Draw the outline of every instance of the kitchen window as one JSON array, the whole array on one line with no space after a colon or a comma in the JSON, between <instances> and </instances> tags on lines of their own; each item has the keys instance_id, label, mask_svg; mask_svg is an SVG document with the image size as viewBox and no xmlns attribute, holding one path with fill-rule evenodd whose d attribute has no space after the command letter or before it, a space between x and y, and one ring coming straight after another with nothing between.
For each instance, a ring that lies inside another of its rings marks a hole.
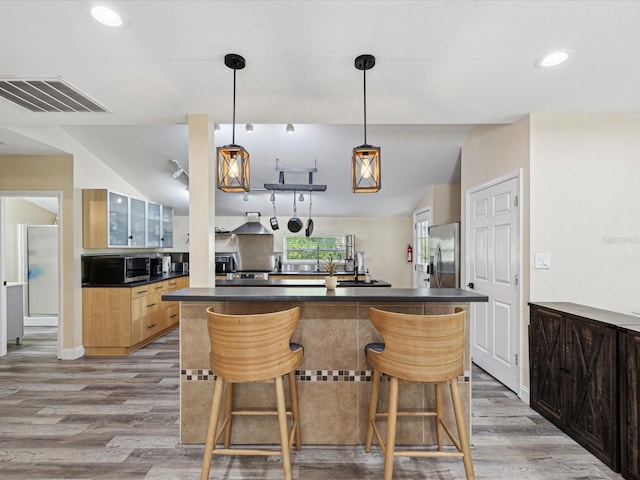
<instances>
[{"instance_id":1,"label":"kitchen window","mask_svg":"<svg viewBox=\"0 0 640 480\"><path fill-rule=\"evenodd\" d=\"M334 261L341 262L346 258L346 247L347 249L346 235L342 234L340 235L326 235L306 237L302 236L289 236L285 235L283 238L283 262L292 263L309 263L318 261L323 262L333 257Z\"/></svg>"}]
</instances>

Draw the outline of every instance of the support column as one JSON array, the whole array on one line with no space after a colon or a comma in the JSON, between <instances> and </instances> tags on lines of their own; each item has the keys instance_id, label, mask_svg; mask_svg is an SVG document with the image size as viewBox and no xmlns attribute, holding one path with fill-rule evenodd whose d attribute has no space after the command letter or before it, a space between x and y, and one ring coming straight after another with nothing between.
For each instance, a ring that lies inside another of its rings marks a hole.
<instances>
[{"instance_id":1,"label":"support column","mask_svg":"<svg viewBox=\"0 0 640 480\"><path fill-rule=\"evenodd\" d=\"M213 141L213 125L207 114L191 114L188 118L189 170L189 246L190 260L189 271L190 287L215 287L215 161Z\"/></svg>"}]
</instances>

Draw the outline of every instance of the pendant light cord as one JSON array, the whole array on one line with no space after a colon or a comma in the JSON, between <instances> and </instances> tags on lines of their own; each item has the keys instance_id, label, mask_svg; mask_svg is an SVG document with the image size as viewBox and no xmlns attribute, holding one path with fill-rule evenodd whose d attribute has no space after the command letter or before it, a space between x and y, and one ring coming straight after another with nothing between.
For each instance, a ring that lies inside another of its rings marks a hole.
<instances>
[{"instance_id":1,"label":"pendant light cord","mask_svg":"<svg viewBox=\"0 0 640 480\"><path fill-rule=\"evenodd\" d=\"M367 142L367 135L366 108L366 70L363 70L363 80L364 102L364 143L366 146Z\"/></svg>"},{"instance_id":2,"label":"pendant light cord","mask_svg":"<svg viewBox=\"0 0 640 480\"><path fill-rule=\"evenodd\" d=\"M236 92L236 71L234 68L233 73L233 117L232 138L232 144L235 145L235 121L236 117L235 114Z\"/></svg>"}]
</instances>

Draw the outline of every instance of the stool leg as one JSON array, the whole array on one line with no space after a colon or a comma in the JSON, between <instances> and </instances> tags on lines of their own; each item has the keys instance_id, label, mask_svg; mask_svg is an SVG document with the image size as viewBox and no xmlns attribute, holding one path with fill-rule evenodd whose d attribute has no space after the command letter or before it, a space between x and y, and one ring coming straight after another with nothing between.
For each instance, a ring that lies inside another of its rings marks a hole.
<instances>
[{"instance_id":1,"label":"stool leg","mask_svg":"<svg viewBox=\"0 0 640 480\"><path fill-rule=\"evenodd\" d=\"M392 480L395 446L396 427L398 403L398 377L390 377L390 385L388 409L388 415L386 441L385 449L384 470L383 480Z\"/></svg>"},{"instance_id":2,"label":"stool leg","mask_svg":"<svg viewBox=\"0 0 640 480\"><path fill-rule=\"evenodd\" d=\"M463 408L457 379L452 379L450 382L450 387L459 439L463 455L463 461L467 480L471 480L475 479L473 468L469 439L466 428Z\"/></svg>"},{"instance_id":3,"label":"stool leg","mask_svg":"<svg viewBox=\"0 0 640 480\"><path fill-rule=\"evenodd\" d=\"M277 407L277 414L279 427L280 439L282 454L282 462L285 480L291 480L292 476L290 452L289 439L287 423L285 398L284 393L283 380L281 376L275 378L276 399Z\"/></svg>"},{"instance_id":4,"label":"stool leg","mask_svg":"<svg viewBox=\"0 0 640 480\"><path fill-rule=\"evenodd\" d=\"M442 384L436 383L435 385L436 407L436 415L435 419L436 425L436 430L438 450L443 452L443 444L444 430L442 425L443 419L443 397Z\"/></svg>"},{"instance_id":5,"label":"stool leg","mask_svg":"<svg viewBox=\"0 0 640 480\"><path fill-rule=\"evenodd\" d=\"M212 458L219 415L222 402L225 381L222 378L218 377L215 382L214 392L213 397L209 422L201 471L201 480L207 480L209 476Z\"/></svg>"},{"instance_id":6,"label":"stool leg","mask_svg":"<svg viewBox=\"0 0 640 480\"><path fill-rule=\"evenodd\" d=\"M379 392L380 372L374 369L372 376L372 388L370 398L366 438L365 449L366 454L370 452L373 434L373 423L376 419L378 396Z\"/></svg>"},{"instance_id":7,"label":"stool leg","mask_svg":"<svg viewBox=\"0 0 640 480\"><path fill-rule=\"evenodd\" d=\"M296 450L301 450L301 430L299 412L298 394L297 389L297 384L294 370L288 374L289 384L289 388L291 399L291 408L292 414L295 430L295 434Z\"/></svg>"},{"instance_id":8,"label":"stool leg","mask_svg":"<svg viewBox=\"0 0 640 480\"><path fill-rule=\"evenodd\" d=\"M233 383L227 381L226 390L225 414L226 428L225 426L224 442L224 448L228 449L230 445L231 429L232 421L233 399L233 394L234 390Z\"/></svg>"}]
</instances>

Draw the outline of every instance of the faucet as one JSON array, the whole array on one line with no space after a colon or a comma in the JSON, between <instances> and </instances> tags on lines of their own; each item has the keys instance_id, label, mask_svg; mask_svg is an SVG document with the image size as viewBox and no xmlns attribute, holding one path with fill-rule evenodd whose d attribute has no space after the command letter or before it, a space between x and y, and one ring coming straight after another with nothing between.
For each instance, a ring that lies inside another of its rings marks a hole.
<instances>
[{"instance_id":1,"label":"faucet","mask_svg":"<svg viewBox=\"0 0 640 480\"><path fill-rule=\"evenodd\" d=\"M359 272L358 269L358 264L354 265L354 281L358 281Z\"/></svg>"}]
</instances>

